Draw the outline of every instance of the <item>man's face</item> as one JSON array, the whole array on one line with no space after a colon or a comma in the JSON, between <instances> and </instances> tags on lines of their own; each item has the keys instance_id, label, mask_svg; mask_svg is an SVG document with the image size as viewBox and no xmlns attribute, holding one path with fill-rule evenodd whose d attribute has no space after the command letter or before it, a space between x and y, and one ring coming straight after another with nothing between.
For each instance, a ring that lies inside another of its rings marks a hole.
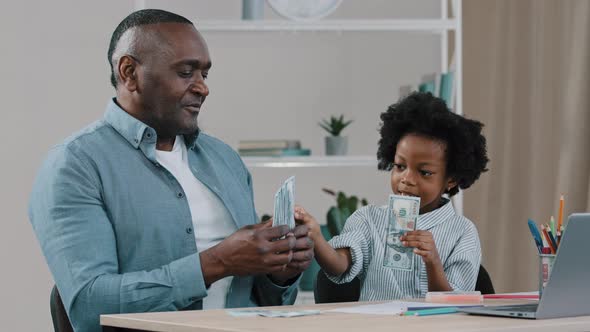
<instances>
[{"instance_id":1,"label":"man's face","mask_svg":"<svg viewBox=\"0 0 590 332\"><path fill-rule=\"evenodd\" d=\"M210 90L205 83L211 64L209 53L205 41L192 25L176 23L165 23L155 24L149 29L155 29L161 40L157 43L153 43L155 49L145 52L145 59L137 59L140 63L137 73L138 85L137 93L143 114L149 125L154 127L160 137L171 137L183 134L194 134L198 128L197 118L202 105Z\"/></svg>"}]
</instances>

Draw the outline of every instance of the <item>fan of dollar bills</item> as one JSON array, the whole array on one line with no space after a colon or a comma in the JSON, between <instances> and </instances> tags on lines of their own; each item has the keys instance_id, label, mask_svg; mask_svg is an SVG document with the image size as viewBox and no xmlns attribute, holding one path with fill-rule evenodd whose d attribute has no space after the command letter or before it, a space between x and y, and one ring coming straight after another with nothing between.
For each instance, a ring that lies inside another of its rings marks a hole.
<instances>
[{"instance_id":1,"label":"fan of dollar bills","mask_svg":"<svg viewBox=\"0 0 590 332\"><path fill-rule=\"evenodd\" d=\"M388 231L386 239L386 248L383 266L391 268L405 270L412 270L414 258L413 248L404 246L399 238L408 231L415 230L420 206L420 197L396 195L390 195L388 207Z\"/></svg>"},{"instance_id":2,"label":"fan of dollar bills","mask_svg":"<svg viewBox=\"0 0 590 332\"><path fill-rule=\"evenodd\" d=\"M274 209L273 226L288 225L289 229L295 229L294 210L295 203L294 198L294 187L295 177L291 176L286 180L276 193L274 199Z\"/></svg>"}]
</instances>

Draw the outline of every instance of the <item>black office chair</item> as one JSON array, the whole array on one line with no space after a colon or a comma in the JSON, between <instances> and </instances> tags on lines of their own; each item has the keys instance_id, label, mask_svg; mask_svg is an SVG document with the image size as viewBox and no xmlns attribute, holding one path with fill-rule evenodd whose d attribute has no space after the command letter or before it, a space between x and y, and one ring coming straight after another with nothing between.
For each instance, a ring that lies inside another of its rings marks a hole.
<instances>
[{"instance_id":1,"label":"black office chair","mask_svg":"<svg viewBox=\"0 0 590 332\"><path fill-rule=\"evenodd\" d=\"M475 287L475 290L481 292L481 294L495 294L495 291L490 277L487 271L483 266L484 265L480 265L480 267Z\"/></svg>"},{"instance_id":2,"label":"black office chair","mask_svg":"<svg viewBox=\"0 0 590 332\"><path fill-rule=\"evenodd\" d=\"M357 278L353 279L350 283L341 284L337 284L328 279L322 269L320 270L317 275L316 281L314 285L314 298L316 303L354 302L359 300L360 294L360 280ZM479 291L483 294L493 294L495 293L491 279L488 273L482 265L480 265L475 290Z\"/></svg>"},{"instance_id":3,"label":"black office chair","mask_svg":"<svg viewBox=\"0 0 590 332\"><path fill-rule=\"evenodd\" d=\"M50 307L53 324L55 332L73 332L73 329L71 325L57 288L54 284L50 297Z\"/></svg>"},{"instance_id":4,"label":"black office chair","mask_svg":"<svg viewBox=\"0 0 590 332\"><path fill-rule=\"evenodd\" d=\"M315 303L326 303L349 302L359 301L360 293L360 281L358 278L354 278L350 283L337 284L328 279L324 272L320 268L314 286L314 295Z\"/></svg>"}]
</instances>

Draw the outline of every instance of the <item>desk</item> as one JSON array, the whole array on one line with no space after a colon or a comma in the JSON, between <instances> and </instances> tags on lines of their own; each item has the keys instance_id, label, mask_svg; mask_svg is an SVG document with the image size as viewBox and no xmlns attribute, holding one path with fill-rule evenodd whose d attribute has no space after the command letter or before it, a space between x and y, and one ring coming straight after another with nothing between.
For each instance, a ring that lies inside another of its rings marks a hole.
<instances>
[{"instance_id":1,"label":"desk","mask_svg":"<svg viewBox=\"0 0 590 332\"><path fill-rule=\"evenodd\" d=\"M248 317L231 317L223 310L208 310L206 311L194 311L130 314L102 315L100 320L105 331L119 331L121 327L125 331L155 331L178 332L252 332L256 331L281 332L325 332L329 331L346 332L351 331L379 332L406 331L410 332L433 331L450 331L454 332L469 331L507 331L562 332L590 330L590 316L542 320L533 320L509 318L474 316L461 313L457 314L417 317L350 314L330 312L318 315L288 318ZM326 310L340 307L355 306L368 303L356 303L320 304L286 307L272 307L281 310L292 310L313 309ZM521 301L486 300L486 304L496 305L510 303L525 303Z\"/></svg>"}]
</instances>

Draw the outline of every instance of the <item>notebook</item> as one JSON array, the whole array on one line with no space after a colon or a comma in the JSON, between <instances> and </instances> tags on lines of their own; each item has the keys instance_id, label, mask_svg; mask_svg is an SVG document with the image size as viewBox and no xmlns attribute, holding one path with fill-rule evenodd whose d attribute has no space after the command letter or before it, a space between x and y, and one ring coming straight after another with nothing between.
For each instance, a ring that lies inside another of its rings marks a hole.
<instances>
[{"instance_id":1,"label":"notebook","mask_svg":"<svg viewBox=\"0 0 590 332\"><path fill-rule=\"evenodd\" d=\"M538 303L515 305L492 306L471 308L460 308L459 311L471 314L536 319L542 319L590 315L590 266L590 213L577 213L571 215L568 219L567 227L562 237L550 278Z\"/></svg>"}]
</instances>

